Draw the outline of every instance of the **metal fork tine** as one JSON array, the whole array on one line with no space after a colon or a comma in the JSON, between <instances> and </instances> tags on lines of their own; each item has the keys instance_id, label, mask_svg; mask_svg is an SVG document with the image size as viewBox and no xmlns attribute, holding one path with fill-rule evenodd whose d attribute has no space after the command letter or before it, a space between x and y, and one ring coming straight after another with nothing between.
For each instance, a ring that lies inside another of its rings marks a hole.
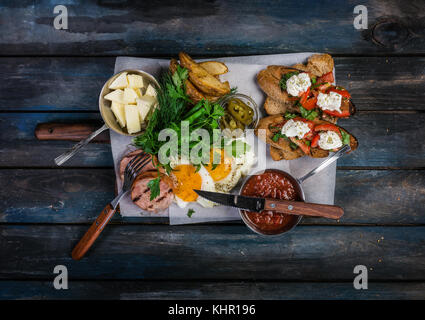
<instances>
[{"instance_id":1,"label":"metal fork tine","mask_svg":"<svg viewBox=\"0 0 425 320\"><path fill-rule=\"evenodd\" d=\"M143 153L140 153L133 157L133 160L132 158L128 164L127 163L126 170L129 167L131 167L133 163L137 161L143 157L144 157L148 154L146 154L142 152Z\"/></svg>"},{"instance_id":2,"label":"metal fork tine","mask_svg":"<svg viewBox=\"0 0 425 320\"><path fill-rule=\"evenodd\" d=\"M133 157L133 159L127 164L126 169L131 167L133 164L146 157L149 156L149 155L143 152L141 153L140 153Z\"/></svg>"},{"instance_id":3,"label":"metal fork tine","mask_svg":"<svg viewBox=\"0 0 425 320\"><path fill-rule=\"evenodd\" d=\"M140 154L135 157L128 163L126 167L125 172L127 171L131 171L136 165L142 161L143 161L149 156L146 154Z\"/></svg>"},{"instance_id":4,"label":"metal fork tine","mask_svg":"<svg viewBox=\"0 0 425 320\"><path fill-rule=\"evenodd\" d=\"M127 165L124 172L124 178L123 189L125 190L129 189L132 183L137 176L140 171L144 168L149 161L151 161L149 154L145 153L141 153L137 155L127 164Z\"/></svg>"},{"instance_id":5,"label":"metal fork tine","mask_svg":"<svg viewBox=\"0 0 425 320\"><path fill-rule=\"evenodd\" d=\"M138 172L139 174L140 170L144 168L151 160L152 159L146 159L133 168L133 172L137 174Z\"/></svg>"},{"instance_id":6,"label":"metal fork tine","mask_svg":"<svg viewBox=\"0 0 425 320\"><path fill-rule=\"evenodd\" d=\"M135 162L131 167L129 167L130 176L131 175L135 172L136 168L137 168L142 164L146 163L146 162L150 161L150 158L148 157L143 157L145 158L141 158L139 161Z\"/></svg>"}]
</instances>

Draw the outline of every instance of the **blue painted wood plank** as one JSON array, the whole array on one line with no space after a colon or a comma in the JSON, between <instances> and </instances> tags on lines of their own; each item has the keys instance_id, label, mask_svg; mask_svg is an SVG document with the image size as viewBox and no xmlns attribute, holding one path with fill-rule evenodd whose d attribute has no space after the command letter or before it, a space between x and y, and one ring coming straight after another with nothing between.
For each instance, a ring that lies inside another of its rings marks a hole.
<instances>
[{"instance_id":1,"label":"blue painted wood plank","mask_svg":"<svg viewBox=\"0 0 425 320\"><path fill-rule=\"evenodd\" d=\"M4 113L0 118L0 146L3 156L0 157L0 166L13 167L55 167L54 158L71 148L77 142L65 141L38 141L34 135L34 131L38 123L52 122L67 123L90 123L101 128L102 124L100 115L96 113ZM64 164L64 166L70 167L112 167L113 164L110 144L102 143L91 143L79 151L77 155Z\"/></svg>"},{"instance_id":2,"label":"blue painted wood plank","mask_svg":"<svg viewBox=\"0 0 425 320\"><path fill-rule=\"evenodd\" d=\"M198 55L230 55L275 53L305 51L324 51L347 54L396 53L425 53L423 13L425 9L423 1L400 1L382 2L370 0L361 2L368 8L368 30L356 30L353 25L354 16L353 9L359 3L341 2L337 5L331 0L318 1L310 0L288 1L246 1L240 0L192 1L176 2L171 0L146 2L128 1L109 1L91 2L76 0L65 3L69 13L68 30L56 30L53 26L53 7L64 4L59 0L41 0L36 3L30 2L3 1L0 16L3 31L0 35L0 53L10 55L32 54L93 55L170 55L184 49Z\"/></svg>"},{"instance_id":3,"label":"blue painted wood plank","mask_svg":"<svg viewBox=\"0 0 425 320\"><path fill-rule=\"evenodd\" d=\"M112 75L114 70L115 58L102 58L0 58L0 65L1 71L0 78L0 110L51 111L73 111L86 110L98 112L98 99L102 86Z\"/></svg>"},{"instance_id":4,"label":"blue painted wood plank","mask_svg":"<svg viewBox=\"0 0 425 320\"><path fill-rule=\"evenodd\" d=\"M26 169L2 169L0 173L0 223L91 223L107 203L114 198L114 174L112 169L58 169L54 170ZM340 225L363 224L396 225L425 224L425 216L423 210L425 206L425 196L424 192L425 170L337 170L335 202L344 208L345 214L339 222L326 219L303 218L302 224L331 224ZM167 218L145 218L123 219L117 215L113 219L113 223L169 223Z\"/></svg>"},{"instance_id":5,"label":"blue painted wood plank","mask_svg":"<svg viewBox=\"0 0 425 320\"><path fill-rule=\"evenodd\" d=\"M425 114L412 112L402 113L367 113L362 112L349 119L341 120L339 123L358 138L360 146L358 150L338 160L338 165L342 167L350 166L369 167L397 167L418 168L425 167L425 145L420 143L425 135ZM73 146L76 142L64 141L38 141L34 136L34 130L37 124L45 122L56 122L75 123L88 121L96 124L100 127L102 123L98 114L46 113L4 113L0 119L0 147L4 156L0 157L0 167L55 167L53 159ZM75 157L65 164L66 166L91 167L99 167L112 166L112 157L109 144L91 143L80 151Z\"/></svg>"},{"instance_id":6,"label":"blue painted wood plank","mask_svg":"<svg viewBox=\"0 0 425 320\"><path fill-rule=\"evenodd\" d=\"M69 279L74 280L94 279L99 280L113 279L117 280L140 279L183 280L193 279L227 280L322 281L352 281L354 277L353 270L356 265L366 265L369 281L425 281L425 251L425 227L369 227L299 226L293 231L279 238L255 235L244 226L179 226L110 225L106 228L86 257L79 261L73 261L70 256L72 248L87 230L87 226L47 225L0 225L0 245L2 257L0 261L0 279L51 280L54 265L67 265Z\"/></svg>"},{"instance_id":7,"label":"blue painted wood plank","mask_svg":"<svg viewBox=\"0 0 425 320\"><path fill-rule=\"evenodd\" d=\"M352 282L341 283L327 282L242 282L198 281L194 282L150 281L130 280L132 281L69 281L67 290L55 290L51 281L0 281L0 299L5 300L27 299L82 300L115 300L119 299L126 300L143 299L141 300L195 299L199 300L206 299L249 299L260 300L264 299L295 300L358 300L368 299L375 300L395 299L400 300L425 299L425 282L407 282L379 283L369 282L367 290L354 290Z\"/></svg>"},{"instance_id":8,"label":"blue painted wood plank","mask_svg":"<svg viewBox=\"0 0 425 320\"><path fill-rule=\"evenodd\" d=\"M15 111L98 111L98 96L105 81L113 74L114 66L114 58L18 58L0 58L0 110ZM356 104L357 110L425 110L425 79L422 74L425 67L425 57L335 57L336 76L338 84L347 88L351 93ZM177 51L171 55L176 56Z\"/></svg>"}]
</instances>

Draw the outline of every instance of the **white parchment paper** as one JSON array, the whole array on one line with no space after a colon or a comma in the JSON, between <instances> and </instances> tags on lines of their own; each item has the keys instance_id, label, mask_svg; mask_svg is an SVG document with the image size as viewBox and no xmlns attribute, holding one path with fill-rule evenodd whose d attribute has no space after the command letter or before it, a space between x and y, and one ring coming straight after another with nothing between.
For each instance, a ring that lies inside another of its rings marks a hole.
<instances>
[{"instance_id":1,"label":"white parchment paper","mask_svg":"<svg viewBox=\"0 0 425 320\"><path fill-rule=\"evenodd\" d=\"M259 71L272 64L285 65L289 66L298 63L304 63L312 53L297 53L295 54L285 54L223 58L215 59L226 63L229 69L228 73L221 76L221 79L229 81L232 87L236 86L239 92L247 95L253 98L260 108L261 116L266 116L262 107L265 97L256 82L256 76ZM144 212L131 202L130 195L121 200L120 207L121 215L127 217L136 217L169 216L170 225L221 221L240 220L238 209L222 206L217 206L213 208L203 208L197 204L192 204L183 210L175 204L171 205L169 209L159 213ZM307 202L330 204L334 203L335 178L336 174L336 161L330 166L303 183L304 190ZM267 146L259 141L259 152L267 152L267 168L274 168L286 171L297 177L301 177L322 162L325 159L315 159L307 157L289 161L284 160L276 162L271 159ZM125 57L117 57L115 65L115 73L125 69L138 69L148 72L158 79L162 69L168 68L169 60ZM120 135L110 129L112 151L115 167L118 189L121 190L122 183L119 176L119 162L125 154L135 149L131 144L133 138ZM187 215L188 208L193 208L195 212L190 219ZM234 192L239 190L237 185Z\"/></svg>"}]
</instances>

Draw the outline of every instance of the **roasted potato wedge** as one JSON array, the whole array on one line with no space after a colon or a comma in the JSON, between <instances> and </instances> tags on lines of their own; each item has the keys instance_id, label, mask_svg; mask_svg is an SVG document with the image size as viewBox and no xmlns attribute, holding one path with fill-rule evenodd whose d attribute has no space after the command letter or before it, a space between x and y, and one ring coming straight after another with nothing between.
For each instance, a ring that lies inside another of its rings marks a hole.
<instances>
[{"instance_id":1,"label":"roasted potato wedge","mask_svg":"<svg viewBox=\"0 0 425 320\"><path fill-rule=\"evenodd\" d=\"M214 96L206 94L204 94L205 98L209 101L211 102L215 102L221 97L219 96Z\"/></svg>"},{"instance_id":2,"label":"roasted potato wedge","mask_svg":"<svg viewBox=\"0 0 425 320\"><path fill-rule=\"evenodd\" d=\"M209 73L203 68L198 65L190 56L183 52L179 53L179 57L181 65L189 70L189 78L192 83L200 90L204 93L211 95L217 96L221 96L230 92L230 86L222 83Z\"/></svg>"},{"instance_id":3,"label":"roasted potato wedge","mask_svg":"<svg viewBox=\"0 0 425 320\"><path fill-rule=\"evenodd\" d=\"M216 61L207 61L203 62L200 62L199 65L206 70L210 74L215 76L227 73L228 72L228 68L227 67L224 63Z\"/></svg>"},{"instance_id":4,"label":"roasted potato wedge","mask_svg":"<svg viewBox=\"0 0 425 320\"><path fill-rule=\"evenodd\" d=\"M200 101L207 98L189 81L191 80L186 80L185 83L185 89L186 93L193 102L195 104ZM170 64L170 70L172 74L176 71L177 67L179 64L177 60L175 59L171 59Z\"/></svg>"}]
</instances>

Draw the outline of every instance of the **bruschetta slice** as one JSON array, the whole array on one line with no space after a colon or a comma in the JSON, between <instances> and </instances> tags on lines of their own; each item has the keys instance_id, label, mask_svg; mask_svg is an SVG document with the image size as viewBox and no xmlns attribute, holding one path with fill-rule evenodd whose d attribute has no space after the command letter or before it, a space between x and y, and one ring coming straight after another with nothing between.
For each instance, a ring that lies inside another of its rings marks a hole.
<instances>
[{"instance_id":1,"label":"bruschetta slice","mask_svg":"<svg viewBox=\"0 0 425 320\"><path fill-rule=\"evenodd\" d=\"M255 131L256 135L260 138L264 138L264 135L258 134L261 129L265 130L265 142L271 146L271 155L274 160L279 160L283 159L290 160L298 158L306 155L315 158L320 158L327 157L330 152L339 150L344 144L349 144L352 150L357 149L358 145L357 139L345 129L330 122L317 119L309 120L291 115L290 118L280 115L273 115L261 119Z\"/></svg>"},{"instance_id":2,"label":"bruschetta slice","mask_svg":"<svg viewBox=\"0 0 425 320\"><path fill-rule=\"evenodd\" d=\"M315 112L316 116L322 115L324 119L332 121L332 118L345 118L355 114L355 108L348 91L341 87L334 86L334 78L333 74L334 62L331 56L327 54L315 54L309 58L307 64L297 64L291 67L273 65L261 70L257 76L257 80L261 89L267 94L267 98L264 104L264 108L267 114L271 115L285 113L286 111L304 114L310 112Z\"/></svg>"}]
</instances>

